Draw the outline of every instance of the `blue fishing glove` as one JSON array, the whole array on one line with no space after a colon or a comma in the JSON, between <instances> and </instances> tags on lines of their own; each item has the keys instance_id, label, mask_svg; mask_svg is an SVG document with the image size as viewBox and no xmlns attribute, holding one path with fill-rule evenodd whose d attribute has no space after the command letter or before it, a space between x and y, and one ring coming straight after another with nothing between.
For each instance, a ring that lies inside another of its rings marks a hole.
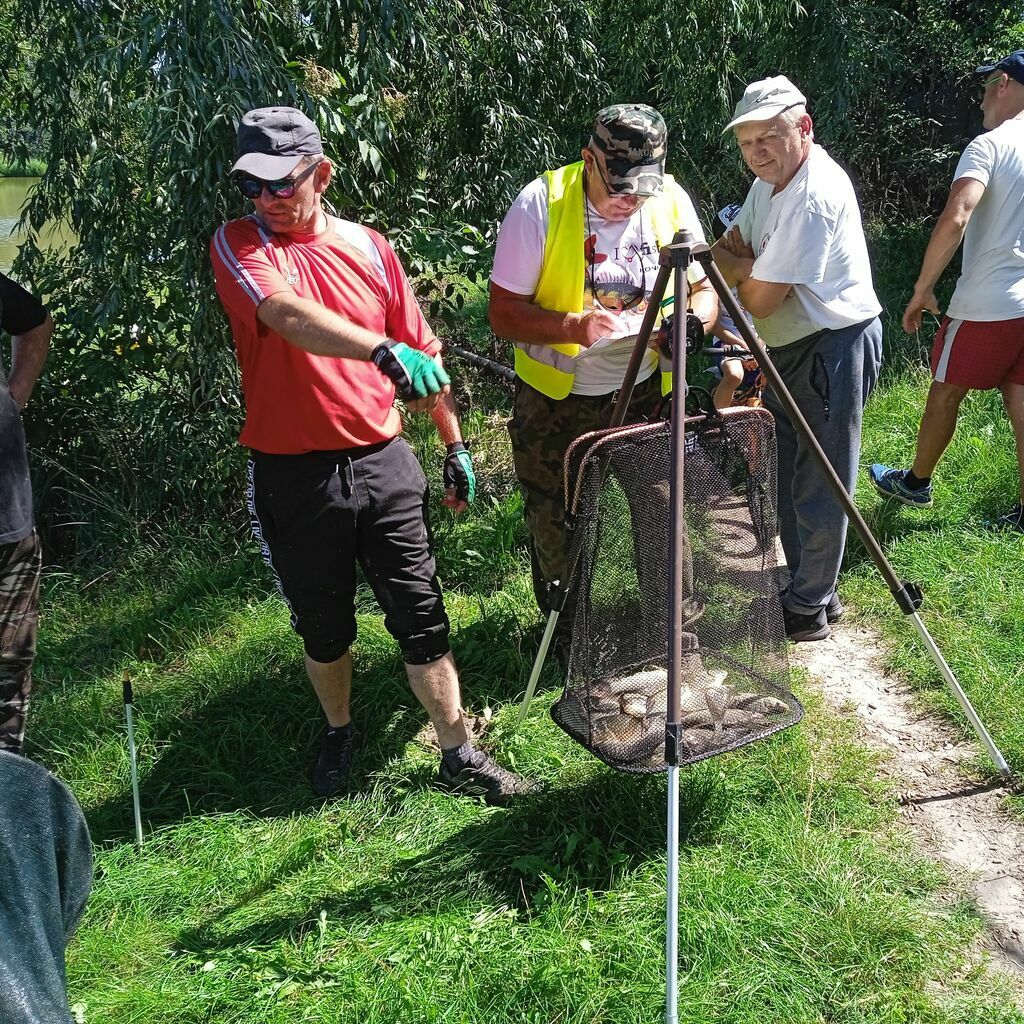
<instances>
[{"instance_id":1,"label":"blue fishing glove","mask_svg":"<svg viewBox=\"0 0 1024 1024\"><path fill-rule=\"evenodd\" d=\"M412 401L440 391L451 381L444 369L428 355L401 342L388 341L376 347L371 356L371 360L381 372L394 382L398 395L405 401Z\"/></svg>"},{"instance_id":2,"label":"blue fishing glove","mask_svg":"<svg viewBox=\"0 0 1024 1024\"><path fill-rule=\"evenodd\" d=\"M457 500L472 503L475 497L476 487L476 482L469 451L464 443L456 442L446 446L447 453L443 468L443 483L446 490L452 486L455 490L455 496Z\"/></svg>"}]
</instances>

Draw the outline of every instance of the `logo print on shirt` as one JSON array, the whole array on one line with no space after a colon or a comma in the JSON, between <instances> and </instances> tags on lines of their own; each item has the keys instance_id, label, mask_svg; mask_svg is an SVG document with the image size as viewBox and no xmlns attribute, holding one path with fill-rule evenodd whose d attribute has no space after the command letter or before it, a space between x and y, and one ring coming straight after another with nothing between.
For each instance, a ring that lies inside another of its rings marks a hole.
<instances>
[{"instance_id":1,"label":"logo print on shirt","mask_svg":"<svg viewBox=\"0 0 1024 1024\"><path fill-rule=\"evenodd\" d=\"M299 276L297 268L293 267L288 269L288 272L286 278L286 283L289 285L296 285L299 281Z\"/></svg>"},{"instance_id":2,"label":"logo print on shirt","mask_svg":"<svg viewBox=\"0 0 1024 1024\"><path fill-rule=\"evenodd\" d=\"M596 253L597 234L592 234L585 240L584 254L585 260L588 265L594 265L602 263L608 259L607 254Z\"/></svg>"}]
</instances>

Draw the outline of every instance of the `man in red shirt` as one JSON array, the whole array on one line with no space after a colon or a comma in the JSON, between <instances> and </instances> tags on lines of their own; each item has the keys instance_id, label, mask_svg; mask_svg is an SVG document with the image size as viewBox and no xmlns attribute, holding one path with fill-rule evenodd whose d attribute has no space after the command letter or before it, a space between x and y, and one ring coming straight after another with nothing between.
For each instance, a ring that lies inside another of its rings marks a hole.
<instances>
[{"instance_id":1,"label":"man in red shirt","mask_svg":"<svg viewBox=\"0 0 1024 1024\"><path fill-rule=\"evenodd\" d=\"M444 504L460 512L473 498L476 484L436 339L422 315L395 252L378 232L328 215L321 200L333 172L315 125L295 108L272 107L250 110L239 124L232 178L244 196L254 201L255 214L220 226L210 243L218 294L230 321L241 369L246 418L240 442L250 448L248 504L254 534L290 608L293 626L304 640L306 670L328 720L313 776L314 790L325 798L339 793L347 783L355 734L350 716L351 644L357 634L354 607L357 560L385 614L385 625L402 650L411 687L433 722L442 752L438 785L498 805L534 787L470 745L463 720L457 673L448 642L450 630L431 552L426 479L401 433L401 419L393 404L397 392L411 411L429 411L446 446Z\"/></svg>"}]
</instances>

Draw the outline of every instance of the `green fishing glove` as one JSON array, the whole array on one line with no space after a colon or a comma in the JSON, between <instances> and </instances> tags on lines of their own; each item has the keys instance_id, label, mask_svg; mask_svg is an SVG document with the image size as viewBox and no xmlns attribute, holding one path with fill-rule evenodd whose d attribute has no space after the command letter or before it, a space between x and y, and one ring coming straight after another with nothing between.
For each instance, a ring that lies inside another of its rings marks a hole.
<instances>
[{"instance_id":1,"label":"green fishing glove","mask_svg":"<svg viewBox=\"0 0 1024 1024\"><path fill-rule=\"evenodd\" d=\"M443 468L443 483L446 490L452 486L455 490L455 496L457 500L472 503L475 497L476 487L476 482L470 454L465 444L460 441L446 446L447 453Z\"/></svg>"},{"instance_id":2,"label":"green fishing glove","mask_svg":"<svg viewBox=\"0 0 1024 1024\"><path fill-rule=\"evenodd\" d=\"M412 401L440 391L451 381L444 369L430 356L401 342L389 341L372 350L371 360L381 372L394 382L398 395L405 401Z\"/></svg>"}]
</instances>

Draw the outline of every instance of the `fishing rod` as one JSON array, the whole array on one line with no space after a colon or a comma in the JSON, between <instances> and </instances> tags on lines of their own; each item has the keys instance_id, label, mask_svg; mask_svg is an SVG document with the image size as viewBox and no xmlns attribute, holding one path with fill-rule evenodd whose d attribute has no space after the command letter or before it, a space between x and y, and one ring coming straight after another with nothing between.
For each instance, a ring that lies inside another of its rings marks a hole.
<instances>
[{"instance_id":1,"label":"fishing rod","mask_svg":"<svg viewBox=\"0 0 1024 1024\"><path fill-rule=\"evenodd\" d=\"M479 354L454 345L445 345L445 351L453 354L474 366L484 369L507 382L514 383L517 378L515 371L510 367Z\"/></svg>"}]
</instances>

